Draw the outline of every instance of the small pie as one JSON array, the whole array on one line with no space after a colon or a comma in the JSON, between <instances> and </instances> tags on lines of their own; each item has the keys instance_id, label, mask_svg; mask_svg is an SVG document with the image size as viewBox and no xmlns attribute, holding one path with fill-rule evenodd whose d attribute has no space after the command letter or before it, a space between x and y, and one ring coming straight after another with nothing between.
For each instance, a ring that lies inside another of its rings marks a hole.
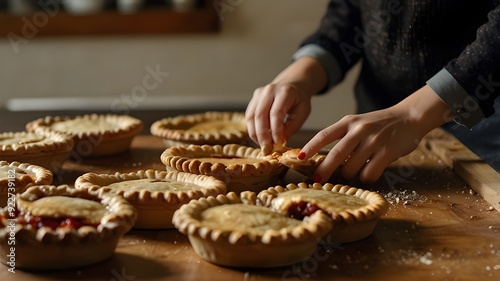
<instances>
[{"instance_id":1,"label":"small pie","mask_svg":"<svg viewBox=\"0 0 500 281\"><path fill-rule=\"evenodd\" d=\"M73 148L74 142L71 137L55 132L45 134L29 132L5 132L0 134L0 159L4 161L11 162L29 163L33 165L37 165L45 168L53 172L58 172L61 168L68 155Z\"/></svg>"},{"instance_id":2,"label":"small pie","mask_svg":"<svg viewBox=\"0 0 500 281\"><path fill-rule=\"evenodd\" d=\"M30 187L23 193L17 196L17 204L15 208L9 206L0 211L0 259L3 263L8 265L9 261L8 255L12 252L12 246L9 238L15 234L15 267L30 270L36 270L59 269L77 267L92 264L103 260L113 255L118 241L126 232L130 230L136 218L135 208L120 196L111 194L101 195L92 195L85 191L73 189L66 185L58 186L43 185Z\"/></svg>"},{"instance_id":3,"label":"small pie","mask_svg":"<svg viewBox=\"0 0 500 281\"><path fill-rule=\"evenodd\" d=\"M33 185L47 185L52 183L53 175L50 171L42 167L25 163L0 161L0 207L5 207L10 199L13 204L15 203L15 195L18 193L22 193L27 188Z\"/></svg>"},{"instance_id":4,"label":"small pie","mask_svg":"<svg viewBox=\"0 0 500 281\"><path fill-rule=\"evenodd\" d=\"M167 166L167 170L181 171L195 174L212 176L226 183L228 191L233 191L238 193L244 191L254 191L256 192L275 185L275 182L286 169L278 160L279 153L273 153L270 155L264 155L261 149L234 144L228 144L223 146L219 145L204 145L174 146L166 149L160 157L162 162Z\"/></svg>"},{"instance_id":5,"label":"small pie","mask_svg":"<svg viewBox=\"0 0 500 281\"><path fill-rule=\"evenodd\" d=\"M309 216L318 210L321 210L330 216L334 224L333 228L326 238L328 243L345 243L360 240L367 237L373 232L380 217L386 213L390 205L383 196L375 192L370 191L339 184L335 185L328 183L324 185L317 183L313 184L299 183L298 185L294 184L288 184L285 188L281 186L272 187L259 193L258 198L263 204L281 213L300 219L305 216Z\"/></svg>"},{"instance_id":6,"label":"small pie","mask_svg":"<svg viewBox=\"0 0 500 281\"><path fill-rule=\"evenodd\" d=\"M246 125L245 117L243 113L237 112L221 112L212 111L208 112L190 115L182 115L174 117L166 118L157 121L153 123L150 129L152 135L162 138L167 147L172 146L195 144L200 145L223 145L232 143L237 144L245 144L249 141Z\"/></svg>"},{"instance_id":7,"label":"small pie","mask_svg":"<svg viewBox=\"0 0 500 281\"><path fill-rule=\"evenodd\" d=\"M83 116L67 117L48 117L37 119L26 124L26 130L45 134L51 132L57 132L66 134L72 137L75 142L74 151L83 157L96 156L103 156L115 154L128 150L134 136L140 133L143 128L143 122L133 117L122 115L109 115L92 114Z\"/></svg>"},{"instance_id":8,"label":"small pie","mask_svg":"<svg viewBox=\"0 0 500 281\"><path fill-rule=\"evenodd\" d=\"M138 217L133 228L150 229L163 229L174 228L172 221L173 213L182 205L189 202L190 200L208 196L213 196L226 193L226 184L212 177L180 172L171 172L150 170L142 171L127 173L117 173L113 175L89 173L80 176L75 182L75 188L80 189L86 189L91 193L104 194L109 192L117 194L122 196L126 199L136 208Z\"/></svg>"},{"instance_id":9,"label":"small pie","mask_svg":"<svg viewBox=\"0 0 500 281\"><path fill-rule=\"evenodd\" d=\"M223 266L234 267L253 267L257 268L285 266L305 260L312 255L318 243L318 239L330 231L332 224L330 219L322 212L317 212L303 220L299 220L277 213L266 207L257 205L255 193L251 192L242 192L239 198L233 191L225 195L219 195L215 197L200 198L182 206L174 215L173 223L180 232L187 235L192 246L197 254L206 261Z\"/></svg>"}]
</instances>

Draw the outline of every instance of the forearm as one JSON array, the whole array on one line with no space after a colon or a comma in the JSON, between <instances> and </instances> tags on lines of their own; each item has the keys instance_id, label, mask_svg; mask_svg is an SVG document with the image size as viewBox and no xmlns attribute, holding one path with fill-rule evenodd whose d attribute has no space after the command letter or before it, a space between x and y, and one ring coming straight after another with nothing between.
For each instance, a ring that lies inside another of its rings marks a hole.
<instances>
[{"instance_id":1,"label":"forearm","mask_svg":"<svg viewBox=\"0 0 500 281\"><path fill-rule=\"evenodd\" d=\"M298 88L303 92L311 96L322 90L327 85L327 75L321 64L314 59L309 57L302 57L292 63L277 76L272 82L276 84L291 84Z\"/></svg>"},{"instance_id":2,"label":"forearm","mask_svg":"<svg viewBox=\"0 0 500 281\"><path fill-rule=\"evenodd\" d=\"M421 136L426 134L433 129L438 127L454 119L456 115L436 94L428 85L426 85L415 92L393 107L393 109L402 114L401 116L407 115L411 123L416 124L416 128Z\"/></svg>"}]
</instances>

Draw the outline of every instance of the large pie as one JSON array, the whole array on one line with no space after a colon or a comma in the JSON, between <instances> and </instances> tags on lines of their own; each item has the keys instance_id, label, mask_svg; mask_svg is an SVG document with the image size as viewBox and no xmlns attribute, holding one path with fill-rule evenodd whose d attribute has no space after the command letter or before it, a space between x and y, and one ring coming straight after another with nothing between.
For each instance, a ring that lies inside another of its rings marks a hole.
<instances>
[{"instance_id":1,"label":"large pie","mask_svg":"<svg viewBox=\"0 0 500 281\"><path fill-rule=\"evenodd\" d=\"M259 191L274 185L276 181L283 172L286 171L286 167L278 161L279 153L273 153L270 155L265 155L260 148L256 148L234 144L228 144L223 146L219 145L202 145L174 146L166 149L161 156L161 160L166 166L168 170L173 170L202 175L212 176L226 183L229 191L233 191L238 193L244 191Z\"/></svg>"},{"instance_id":2,"label":"large pie","mask_svg":"<svg viewBox=\"0 0 500 281\"><path fill-rule=\"evenodd\" d=\"M50 171L42 167L25 163L0 161L0 207L6 206L9 201L15 204L15 198L16 194L21 193L27 188L33 185L47 185L52 183L53 175Z\"/></svg>"},{"instance_id":3,"label":"large pie","mask_svg":"<svg viewBox=\"0 0 500 281\"><path fill-rule=\"evenodd\" d=\"M338 184L334 185L329 183L322 185L318 183L310 184L300 183L298 184L289 184L285 187L279 186L272 187L259 193L258 198L263 204L283 214L287 214L298 219L310 215L319 210L328 214L331 218L334 224L332 230L326 237L328 243L345 243L360 240L370 235L374 230L380 217L386 213L390 205L383 196L375 192Z\"/></svg>"},{"instance_id":4,"label":"large pie","mask_svg":"<svg viewBox=\"0 0 500 281\"><path fill-rule=\"evenodd\" d=\"M26 130L44 134L52 132L64 133L72 137L75 142L74 150L80 157L97 156L102 156L116 154L128 150L134 136L140 133L143 128L143 122L130 116L122 115L89 114L80 116L68 117L52 117L50 116L32 121L26 124Z\"/></svg>"},{"instance_id":5,"label":"large pie","mask_svg":"<svg viewBox=\"0 0 500 281\"><path fill-rule=\"evenodd\" d=\"M28 163L46 168L52 172L56 172L60 170L65 160L73 147L74 143L73 139L63 134L53 132L44 134L31 132L5 132L0 134L0 159L9 162L13 162Z\"/></svg>"},{"instance_id":6,"label":"large pie","mask_svg":"<svg viewBox=\"0 0 500 281\"><path fill-rule=\"evenodd\" d=\"M117 194L122 196L126 199L136 208L138 216L134 228L151 229L160 229L173 228L172 219L173 213L182 205L200 197L213 196L226 193L226 185L213 177L180 172L171 172L151 170L141 171L129 173L102 174L88 173L81 176L75 181L75 188L80 189L85 189L92 193L100 194L111 193Z\"/></svg>"},{"instance_id":7,"label":"large pie","mask_svg":"<svg viewBox=\"0 0 500 281\"><path fill-rule=\"evenodd\" d=\"M285 266L305 260L314 252L319 238L326 234L331 228L332 224L329 218L321 212L317 212L303 220L299 220L277 213L266 207L257 205L255 193L251 192L244 192L237 196L233 191L225 195L214 197L201 198L184 205L174 214L173 223L180 232L187 235L192 246L197 254L206 261L223 266L236 267L274 267Z\"/></svg>"},{"instance_id":8,"label":"large pie","mask_svg":"<svg viewBox=\"0 0 500 281\"><path fill-rule=\"evenodd\" d=\"M239 112L222 112L210 111L210 112L188 115L182 115L174 117L166 118L157 121L153 123L150 129L152 135L156 136L162 139L167 147L172 146L195 144L200 145L223 145L232 143L239 144L246 144L248 141L248 136L244 114Z\"/></svg>"},{"instance_id":9,"label":"large pie","mask_svg":"<svg viewBox=\"0 0 500 281\"><path fill-rule=\"evenodd\" d=\"M85 191L73 189L66 185L60 186L32 186L17 197L16 207L7 206L0 211L0 260L8 266L13 249L9 238L15 235L15 267L30 270L41 270L70 268L92 264L103 260L113 255L118 241L132 226L136 217L135 208L119 195L106 194L101 196L97 195L92 195Z\"/></svg>"}]
</instances>

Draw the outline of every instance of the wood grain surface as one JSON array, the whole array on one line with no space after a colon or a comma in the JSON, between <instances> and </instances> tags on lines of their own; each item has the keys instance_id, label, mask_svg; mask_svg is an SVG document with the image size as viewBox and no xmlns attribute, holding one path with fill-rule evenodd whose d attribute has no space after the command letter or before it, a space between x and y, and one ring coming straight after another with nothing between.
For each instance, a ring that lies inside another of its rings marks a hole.
<instances>
[{"instance_id":1,"label":"wood grain surface","mask_svg":"<svg viewBox=\"0 0 500 281\"><path fill-rule=\"evenodd\" d=\"M120 241L114 256L107 260L87 267L51 272L28 272L19 270L10 274L5 266L0 266L0 280L26 281L31 280L193 280L328 280L500 280L500 214L478 192L489 198L489 193L481 191L484 186L491 186L491 179L463 165L465 170L474 175L475 185L470 181L466 182L454 172L463 169L449 166L433 147L444 138L431 135L423 141L416 151L392 164L377 183L362 186L359 182L343 180L337 173L329 180L333 183L340 183L377 191L386 197L391 204L389 211L380 221L374 233L364 240L346 244L334 244L323 240L310 258L300 263L286 267L269 269L225 268L208 263L197 256L186 237L175 230L132 230ZM135 138L130 151L113 157L90 159L74 159L65 163L63 172L55 177L55 184L64 183L72 184L77 177L86 172L108 173L134 171L142 169L165 169L159 158L164 149L162 142L154 136L142 135ZM301 146L315 132L303 132L289 143L293 146Z\"/></svg>"}]
</instances>

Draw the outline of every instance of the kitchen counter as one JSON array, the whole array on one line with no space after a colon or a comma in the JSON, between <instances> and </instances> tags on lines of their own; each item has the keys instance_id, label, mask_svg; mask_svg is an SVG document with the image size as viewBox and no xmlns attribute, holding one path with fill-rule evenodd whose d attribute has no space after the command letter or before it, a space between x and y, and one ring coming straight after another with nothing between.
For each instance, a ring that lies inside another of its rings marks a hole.
<instances>
[{"instance_id":1,"label":"kitchen counter","mask_svg":"<svg viewBox=\"0 0 500 281\"><path fill-rule=\"evenodd\" d=\"M500 215L496 208L500 202L495 183L497 174L493 173L485 184L480 177L469 176L478 184L457 175L455 168L460 159L454 156L458 150L456 140L438 130L424 139L416 151L392 164L377 183L366 185L342 179L337 172L329 181L333 183L340 183L377 191L386 197L391 204L388 213L383 217L372 235L360 241L346 244L321 244L309 259L291 266L267 269L227 268L214 265L204 261L193 251L187 237L175 230L132 230L121 239L113 257L97 264L80 268L51 272L27 272L17 269L15 273L10 273L5 266L0 266L0 280L26 281L31 280L194 280L285 280L289 279L336 280L500 280ZM100 173L129 172L144 169L165 169L159 158L165 147L161 141L146 132L134 139L130 151L116 156L91 159L74 159L65 163L63 171L54 177L54 184L72 184L79 175L90 171ZM288 145L299 147L315 133L311 131L303 131L293 138ZM488 201L480 195L488 196Z\"/></svg>"}]
</instances>

